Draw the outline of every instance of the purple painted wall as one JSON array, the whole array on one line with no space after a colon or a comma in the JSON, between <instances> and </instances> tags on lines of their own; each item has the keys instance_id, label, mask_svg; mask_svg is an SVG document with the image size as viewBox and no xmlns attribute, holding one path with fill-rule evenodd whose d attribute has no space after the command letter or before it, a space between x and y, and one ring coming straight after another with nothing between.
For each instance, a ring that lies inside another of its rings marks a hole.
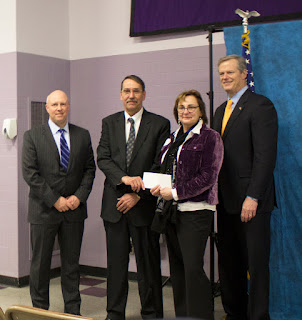
<instances>
[{"instance_id":1,"label":"purple painted wall","mask_svg":"<svg viewBox=\"0 0 302 320\"><path fill-rule=\"evenodd\" d=\"M94 149L97 148L101 132L101 121L103 117L123 109L119 94L121 81L127 74L137 74L145 81L147 94L144 106L148 110L162 115L170 119L173 131L177 126L172 114L175 98L182 91L193 88L200 91L206 104L210 105L206 94L209 90L209 74L208 47L195 47L191 48L157 51L151 52L72 61L71 66L70 88L71 96L71 121L90 130ZM106 267L106 251L104 230L102 221L99 216L100 212L104 178L103 174L98 170L88 205L89 217L85 225L85 233L81 256L81 264L92 266ZM214 53L215 68L214 72L215 80L215 106L219 105L226 97L219 84L216 63L221 56L225 55L225 45L215 45ZM168 274L167 252L163 244L162 249L163 263L162 267L164 276ZM134 256L130 263L130 269L135 270Z\"/></svg>"}]
</instances>

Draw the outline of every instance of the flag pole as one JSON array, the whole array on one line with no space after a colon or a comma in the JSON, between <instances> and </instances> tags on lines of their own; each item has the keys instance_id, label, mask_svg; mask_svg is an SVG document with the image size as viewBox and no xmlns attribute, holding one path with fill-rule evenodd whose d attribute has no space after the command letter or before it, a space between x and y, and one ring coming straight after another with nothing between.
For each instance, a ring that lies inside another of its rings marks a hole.
<instances>
[{"instance_id":1,"label":"flag pole","mask_svg":"<svg viewBox=\"0 0 302 320\"><path fill-rule=\"evenodd\" d=\"M253 17L259 17L260 15L257 11L253 11L249 12L249 11L244 12L244 11L240 9L236 9L235 12L237 14L242 18L243 31L242 38L242 58L243 56L246 61L247 69L247 75L246 79L247 85L252 92L255 92L254 74L253 74L250 50L250 40L249 36L250 32L247 27L248 27L248 18Z\"/></svg>"}]
</instances>

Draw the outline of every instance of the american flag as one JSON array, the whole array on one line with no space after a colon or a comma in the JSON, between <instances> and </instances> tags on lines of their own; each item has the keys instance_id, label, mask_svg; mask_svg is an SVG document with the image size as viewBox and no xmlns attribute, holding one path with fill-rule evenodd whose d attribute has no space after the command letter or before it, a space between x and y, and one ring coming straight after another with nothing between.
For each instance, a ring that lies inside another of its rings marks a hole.
<instances>
[{"instance_id":1,"label":"american flag","mask_svg":"<svg viewBox=\"0 0 302 320\"><path fill-rule=\"evenodd\" d=\"M246 60L248 73L247 74L247 84L251 91L255 93L254 77L252 69L252 65L250 53L250 42L249 35L250 31L248 29L247 32L242 34L242 55Z\"/></svg>"}]
</instances>

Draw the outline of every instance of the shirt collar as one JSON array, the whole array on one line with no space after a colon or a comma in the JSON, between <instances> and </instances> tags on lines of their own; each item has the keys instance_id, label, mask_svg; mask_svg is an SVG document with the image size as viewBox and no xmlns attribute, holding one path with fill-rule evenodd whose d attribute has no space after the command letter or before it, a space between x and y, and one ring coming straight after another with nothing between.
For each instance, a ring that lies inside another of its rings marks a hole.
<instances>
[{"instance_id":1,"label":"shirt collar","mask_svg":"<svg viewBox=\"0 0 302 320\"><path fill-rule=\"evenodd\" d=\"M200 118L198 122L195 126L189 133L187 137L191 137L194 134L200 134L200 130L201 130L203 124L203 120L201 119ZM180 129L180 126L174 133L174 137L176 137Z\"/></svg>"},{"instance_id":2,"label":"shirt collar","mask_svg":"<svg viewBox=\"0 0 302 320\"><path fill-rule=\"evenodd\" d=\"M142 107L137 113L132 116L130 116L125 110L124 113L126 122L126 124L128 120L130 117L134 120L135 124L137 121L141 119L143 112L144 109Z\"/></svg>"},{"instance_id":3,"label":"shirt collar","mask_svg":"<svg viewBox=\"0 0 302 320\"><path fill-rule=\"evenodd\" d=\"M61 129L58 125L56 125L50 118L48 121L48 124L53 135L57 133L59 129ZM69 128L68 121L65 126L62 129L63 129L67 132L65 133L69 133Z\"/></svg>"},{"instance_id":4,"label":"shirt collar","mask_svg":"<svg viewBox=\"0 0 302 320\"><path fill-rule=\"evenodd\" d=\"M199 119L199 121L193 129L191 130L192 134L200 134L200 130L201 130L203 124L203 120L201 119Z\"/></svg>"},{"instance_id":5,"label":"shirt collar","mask_svg":"<svg viewBox=\"0 0 302 320\"><path fill-rule=\"evenodd\" d=\"M248 86L243 87L241 90L240 90L231 98L228 97L228 100L231 99L233 103L232 106L232 108L234 108L241 97L248 88Z\"/></svg>"}]
</instances>

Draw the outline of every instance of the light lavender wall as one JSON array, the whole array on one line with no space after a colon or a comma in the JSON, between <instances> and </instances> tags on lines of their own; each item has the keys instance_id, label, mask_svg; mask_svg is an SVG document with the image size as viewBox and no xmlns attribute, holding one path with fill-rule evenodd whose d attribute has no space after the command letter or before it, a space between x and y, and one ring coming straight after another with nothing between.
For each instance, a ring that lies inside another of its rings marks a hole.
<instances>
[{"instance_id":1,"label":"light lavender wall","mask_svg":"<svg viewBox=\"0 0 302 320\"><path fill-rule=\"evenodd\" d=\"M93 146L96 152L101 132L101 121L103 117L123 109L119 94L121 81L127 74L137 74L145 81L147 95L144 105L148 110L162 115L171 120L172 129L176 129L176 124L172 116L172 110L176 96L183 90L194 88L201 92L204 100L208 107L209 103L206 93L209 89L209 67L208 46L158 51L98 58L84 59L71 62L70 90L71 94L71 121L90 130ZM104 178L103 174L97 170L94 186L88 202L89 217L85 225L85 232L81 256L81 264L100 267L106 267L106 258L105 235L102 221L99 216L100 212ZM216 65L217 59L225 54L225 45L220 45L214 46L215 78L214 88L215 96L215 105L217 106L225 100L226 96L219 84ZM162 249L163 262L162 266L164 275L168 274L167 252L164 243ZM134 256L130 263L130 270L135 270ZM208 256L206 256L206 264L208 264Z\"/></svg>"},{"instance_id":2,"label":"light lavender wall","mask_svg":"<svg viewBox=\"0 0 302 320\"><path fill-rule=\"evenodd\" d=\"M70 121L89 129L91 133L94 150L96 150L101 132L101 119L109 114L122 110L122 104L119 98L120 83L124 76L130 74L137 74L145 80L147 94L145 106L148 110L163 115L171 120L173 131L177 126L172 116L172 109L176 95L186 89L195 88L201 92L207 105L209 105L206 93L209 89L208 78L208 47L202 47L175 49L134 54L71 61L22 53L16 53L0 55L0 68L4 76L0 80L0 101L4 107L0 107L0 121L8 117L17 117L18 125L18 135L15 141L5 140L2 136L0 142L0 165L1 171L0 192L0 252L2 258L0 262L0 274L13 277L21 277L29 274L30 256L29 229L27 221L27 210L28 188L22 177L21 166L21 154L23 133L30 128L30 101L44 101L47 95L52 91L59 88L70 94L71 102ZM106 267L105 235L102 221L100 217L101 201L104 177L98 169L94 187L88 202L89 217L86 221L83 245L80 263L87 266ZM217 71L214 70L215 81L214 85L215 99L216 106L225 100L225 95L218 83ZM214 58L215 64L219 57L225 54L225 45L215 45L214 50ZM163 269L163 274L168 276L167 250L162 243ZM59 257L55 256L53 260L54 267L59 265ZM130 270L135 271L135 264L132 256ZM208 264L208 255L205 262Z\"/></svg>"},{"instance_id":3,"label":"light lavender wall","mask_svg":"<svg viewBox=\"0 0 302 320\"><path fill-rule=\"evenodd\" d=\"M18 163L18 137L13 140L5 139L1 133L0 138L0 226L0 273L12 277L18 276L18 203L17 199L18 189L18 173L17 169ZM17 118L17 84L16 53L9 53L5 54L0 54L0 68L1 72L0 83L0 125L2 131L3 120L7 118Z\"/></svg>"},{"instance_id":4,"label":"light lavender wall","mask_svg":"<svg viewBox=\"0 0 302 320\"><path fill-rule=\"evenodd\" d=\"M18 215L19 237L18 245L19 263L19 277L25 276L29 274L30 258L30 251L29 228L27 221L28 187L23 179L21 167L22 140L24 132L29 129L31 125L30 120L30 109L31 101L45 101L48 94L56 89L60 89L69 94L70 90L70 62L65 60L23 53L17 53L17 72L18 76L17 81L18 91L17 95L18 101L18 175ZM59 257L54 255L53 264L54 267L59 265Z\"/></svg>"}]
</instances>

